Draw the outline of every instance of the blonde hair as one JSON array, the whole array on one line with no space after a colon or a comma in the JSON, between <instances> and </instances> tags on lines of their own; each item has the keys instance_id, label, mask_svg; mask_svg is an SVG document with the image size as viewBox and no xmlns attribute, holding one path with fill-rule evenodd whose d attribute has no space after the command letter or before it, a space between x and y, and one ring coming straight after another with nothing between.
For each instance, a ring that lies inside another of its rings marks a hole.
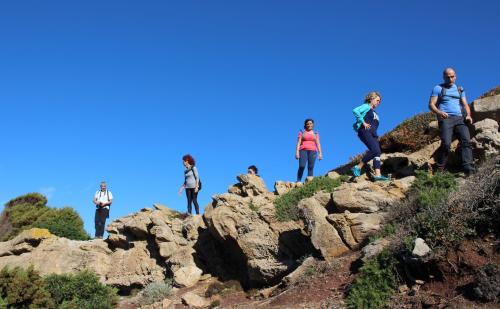
<instances>
[{"instance_id":1,"label":"blonde hair","mask_svg":"<svg viewBox=\"0 0 500 309\"><path fill-rule=\"evenodd\" d=\"M364 103L370 103L372 99L377 98L375 97L379 97L381 100L382 98L379 92L375 91L371 91L373 92L370 92L365 96Z\"/></svg>"}]
</instances>

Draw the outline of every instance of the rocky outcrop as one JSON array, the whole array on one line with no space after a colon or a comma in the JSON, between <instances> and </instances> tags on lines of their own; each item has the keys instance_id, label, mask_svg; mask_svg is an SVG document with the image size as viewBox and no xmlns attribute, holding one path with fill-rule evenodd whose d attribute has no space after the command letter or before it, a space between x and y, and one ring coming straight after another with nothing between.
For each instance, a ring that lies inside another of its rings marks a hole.
<instances>
[{"instance_id":1,"label":"rocky outcrop","mask_svg":"<svg viewBox=\"0 0 500 309\"><path fill-rule=\"evenodd\" d=\"M500 149L500 139L499 124L495 120L489 119L485 119L475 123L474 128L476 133L471 142L475 152L480 159L497 155Z\"/></svg>"},{"instance_id":2,"label":"rocky outcrop","mask_svg":"<svg viewBox=\"0 0 500 309\"><path fill-rule=\"evenodd\" d=\"M479 122L480 121L488 118L497 121L495 122L500 122L500 95L494 95L496 96L491 96L480 99L477 99L472 102L472 116L475 122Z\"/></svg>"},{"instance_id":3,"label":"rocky outcrop","mask_svg":"<svg viewBox=\"0 0 500 309\"><path fill-rule=\"evenodd\" d=\"M213 203L205 208L205 218L210 232L224 248L230 248L231 254L225 258L229 263L235 265L240 265L244 283L248 286L270 285L279 281L291 268L295 260L303 254L311 251L310 242L300 232L302 225L297 222L291 222L283 223L276 220L274 212L274 204L275 194L265 190L255 190L259 186L251 183L259 179L254 177L250 178L238 176L240 183L230 188L230 193L215 195ZM235 187L242 190L234 190Z\"/></svg>"}]
</instances>

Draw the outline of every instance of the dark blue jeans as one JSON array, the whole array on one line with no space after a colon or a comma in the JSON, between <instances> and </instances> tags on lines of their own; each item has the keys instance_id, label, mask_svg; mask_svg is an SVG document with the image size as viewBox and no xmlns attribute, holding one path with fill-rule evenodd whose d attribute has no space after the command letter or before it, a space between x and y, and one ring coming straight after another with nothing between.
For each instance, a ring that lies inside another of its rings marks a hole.
<instances>
[{"instance_id":1,"label":"dark blue jeans","mask_svg":"<svg viewBox=\"0 0 500 309\"><path fill-rule=\"evenodd\" d=\"M317 152L312 150L300 150L299 164L299 168L297 174L297 182L301 181L306 164L307 163L308 172L308 176L313 176L313 172L316 158L317 156Z\"/></svg>"},{"instance_id":2,"label":"dark blue jeans","mask_svg":"<svg viewBox=\"0 0 500 309\"><path fill-rule=\"evenodd\" d=\"M367 130L362 127L358 131L358 136L361 141L368 147L368 151L362 159L362 162L366 164L373 159L373 169L380 169L381 165L380 157L381 155L381 150L378 138L371 130Z\"/></svg>"},{"instance_id":3,"label":"dark blue jeans","mask_svg":"<svg viewBox=\"0 0 500 309\"><path fill-rule=\"evenodd\" d=\"M453 135L454 133L458 135L461 147L462 164L464 171L468 171L472 169L473 159L472 151L470 143L470 135L468 127L465 125L463 116L450 116L449 118L441 119L438 121L440 132L441 143L440 150L437 155L436 161L438 168L444 168L446 164L447 158L450 151Z\"/></svg>"},{"instance_id":4,"label":"dark blue jeans","mask_svg":"<svg viewBox=\"0 0 500 309\"><path fill-rule=\"evenodd\" d=\"M109 216L109 209L105 208L96 208L95 217L95 237L103 237L105 224L106 220Z\"/></svg>"}]
</instances>

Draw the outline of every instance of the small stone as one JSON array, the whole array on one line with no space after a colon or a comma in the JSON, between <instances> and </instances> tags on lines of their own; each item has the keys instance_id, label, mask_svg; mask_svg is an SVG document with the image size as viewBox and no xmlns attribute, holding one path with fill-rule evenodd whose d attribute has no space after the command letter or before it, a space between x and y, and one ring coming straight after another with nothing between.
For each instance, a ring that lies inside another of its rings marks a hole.
<instances>
[{"instance_id":1,"label":"small stone","mask_svg":"<svg viewBox=\"0 0 500 309\"><path fill-rule=\"evenodd\" d=\"M432 251L422 238L416 238L415 242L415 246L412 252L412 254L419 257L423 257Z\"/></svg>"}]
</instances>

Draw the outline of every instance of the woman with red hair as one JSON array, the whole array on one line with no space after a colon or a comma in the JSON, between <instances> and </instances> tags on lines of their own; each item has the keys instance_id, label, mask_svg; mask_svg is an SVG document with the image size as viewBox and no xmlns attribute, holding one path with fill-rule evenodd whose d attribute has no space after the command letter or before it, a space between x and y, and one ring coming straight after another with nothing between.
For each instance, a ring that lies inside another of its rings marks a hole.
<instances>
[{"instance_id":1,"label":"woman with red hair","mask_svg":"<svg viewBox=\"0 0 500 309\"><path fill-rule=\"evenodd\" d=\"M197 201L197 197L200 186L200 181L197 168L195 166L195 160L191 155L187 154L182 157L182 158L185 169L184 174L185 180L179 191L179 195L181 195L183 190L186 189L187 205L187 211L190 216L192 212L192 204L194 203L196 214L199 214L199 206Z\"/></svg>"}]
</instances>

